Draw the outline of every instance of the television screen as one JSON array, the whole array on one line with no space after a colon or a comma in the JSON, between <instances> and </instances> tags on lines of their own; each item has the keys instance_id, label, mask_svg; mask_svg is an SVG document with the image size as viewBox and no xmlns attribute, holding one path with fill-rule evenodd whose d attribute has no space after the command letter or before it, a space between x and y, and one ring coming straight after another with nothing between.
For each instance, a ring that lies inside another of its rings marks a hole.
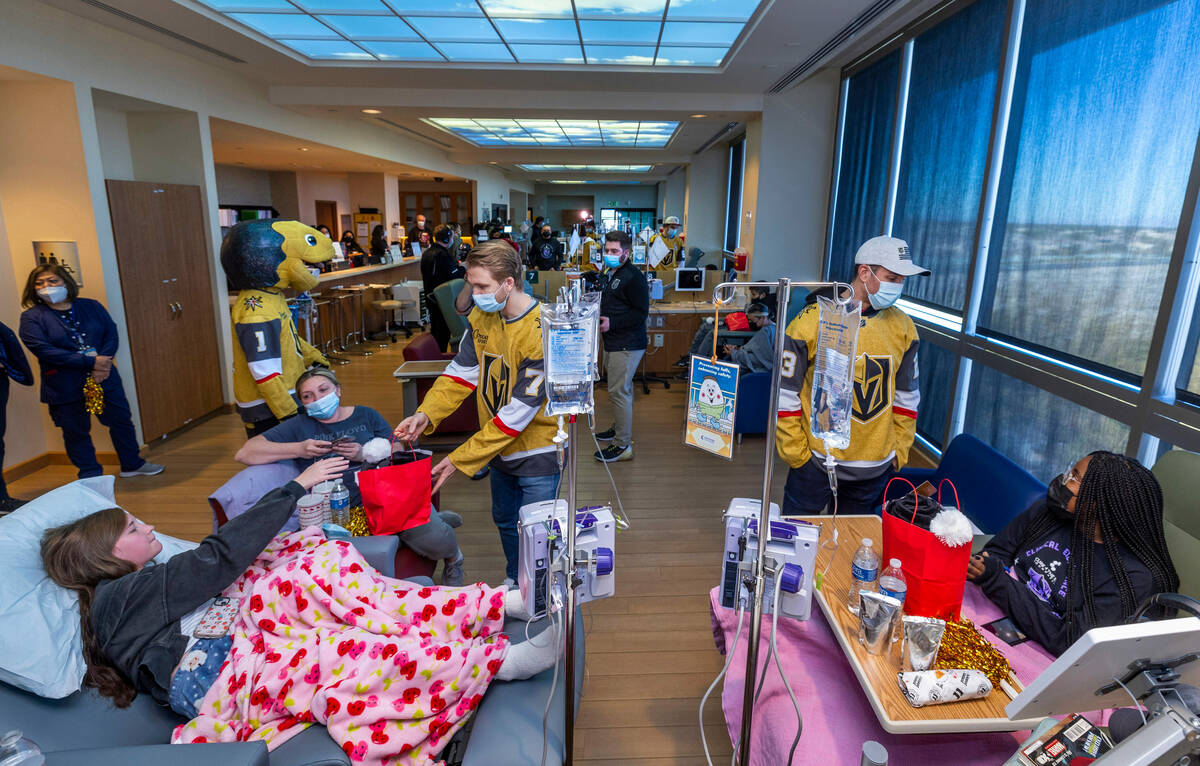
<instances>
[{"instance_id":1,"label":"television screen","mask_svg":"<svg viewBox=\"0 0 1200 766\"><path fill-rule=\"evenodd\" d=\"M676 278L675 291L700 291L704 289L704 270L687 268L679 268L676 272Z\"/></svg>"}]
</instances>

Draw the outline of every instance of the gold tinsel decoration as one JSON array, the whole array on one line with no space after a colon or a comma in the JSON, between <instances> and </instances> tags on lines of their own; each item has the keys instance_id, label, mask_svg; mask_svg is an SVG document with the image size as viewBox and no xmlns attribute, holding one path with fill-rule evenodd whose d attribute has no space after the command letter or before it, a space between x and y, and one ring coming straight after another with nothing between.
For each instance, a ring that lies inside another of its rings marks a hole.
<instances>
[{"instance_id":1,"label":"gold tinsel decoration","mask_svg":"<svg viewBox=\"0 0 1200 766\"><path fill-rule=\"evenodd\" d=\"M83 386L83 391L85 399L85 411L90 414L100 416L104 411L104 395L100 384L90 375L85 378Z\"/></svg>"},{"instance_id":2,"label":"gold tinsel decoration","mask_svg":"<svg viewBox=\"0 0 1200 766\"><path fill-rule=\"evenodd\" d=\"M365 512L362 506L355 506L350 509L350 519L346 528L354 536L369 536L372 534L369 528Z\"/></svg>"},{"instance_id":3,"label":"gold tinsel decoration","mask_svg":"<svg viewBox=\"0 0 1200 766\"><path fill-rule=\"evenodd\" d=\"M1012 670L1006 658L989 642L983 636L970 620L964 617L959 621L947 620L934 668L943 670L962 669L975 669L984 673L997 689L1001 681L1008 678Z\"/></svg>"}]
</instances>

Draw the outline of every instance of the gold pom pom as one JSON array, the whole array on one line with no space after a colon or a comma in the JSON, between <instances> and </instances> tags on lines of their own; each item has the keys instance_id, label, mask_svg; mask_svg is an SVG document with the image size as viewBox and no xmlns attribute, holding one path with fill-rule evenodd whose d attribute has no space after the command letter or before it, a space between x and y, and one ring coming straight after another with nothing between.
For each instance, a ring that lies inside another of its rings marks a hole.
<instances>
[{"instance_id":1,"label":"gold pom pom","mask_svg":"<svg viewBox=\"0 0 1200 766\"><path fill-rule=\"evenodd\" d=\"M934 668L947 670L956 669L975 669L984 673L997 689L1001 681L1007 679L1012 670L1007 660L979 631L968 618L964 618L959 621L947 620Z\"/></svg>"},{"instance_id":2,"label":"gold pom pom","mask_svg":"<svg viewBox=\"0 0 1200 766\"><path fill-rule=\"evenodd\" d=\"M355 506L350 509L350 519L347 525L347 530L354 536L369 536L372 534L369 528L365 512L362 506Z\"/></svg>"},{"instance_id":3,"label":"gold pom pom","mask_svg":"<svg viewBox=\"0 0 1200 766\"><path fill-rule=\"evenodd\" d=\"M84 379L83 390L85 401L85 411L90 414L100 416L104 411L104 394L100 385L94 378L89 375Z\"/></svg>"}]
</instances>

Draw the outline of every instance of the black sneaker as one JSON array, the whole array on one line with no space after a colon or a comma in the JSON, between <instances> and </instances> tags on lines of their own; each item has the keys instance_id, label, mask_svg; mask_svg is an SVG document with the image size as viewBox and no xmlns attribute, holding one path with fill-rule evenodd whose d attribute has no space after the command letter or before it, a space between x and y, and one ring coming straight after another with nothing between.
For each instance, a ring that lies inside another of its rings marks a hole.
<instances>
[{"instance_id":1,"label":"black sneaker","mask_svg":"<svg viewBox=\"0 0 1200 766\"><path fill-rule=\"evenodd\" d=\"M609 463L632 460L633 456L632 445L622 447L615 445L611 445L593 454L595 459L601 462Z\"/></svg>"},{"instance_id":2,"label":"black sneaker","mask_svg":"<svg viewBox=\"0 0 1200 766\"><path fill-rule=\"evenodd\" d=\"M615 428L610 428L606 430L595 434L596 439L600 441L612 441L615 437Z\"/></svg>"},{"instance_id":3,"label":"black sneaker","mask_svg":"<svg viewBox=\"0 0 1200 766\"><path fill-rule=\"evenodd\" d=\"M682 356L678 361L674 363L674 367L685 368L690 367L690 356Z\"/></svg>"}]
</instances>

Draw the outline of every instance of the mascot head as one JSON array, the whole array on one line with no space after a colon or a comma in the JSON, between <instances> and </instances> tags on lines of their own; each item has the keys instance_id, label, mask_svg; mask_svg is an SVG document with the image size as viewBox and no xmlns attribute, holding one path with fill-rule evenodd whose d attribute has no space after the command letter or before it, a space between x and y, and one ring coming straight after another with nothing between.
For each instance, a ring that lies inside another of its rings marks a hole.
<instances>
[{"instance_id":1,"label":"mascot head","mask_svg":"<svg viewBox=\"0 0 1200 766\"><path fill-rule=\"evenodd\" d=\"M291 287L299 291L310 290L318 284L318 279L309 272L306 265L329 261L333 255L332 240L317 230L297 221L272 219L244 221L236 225L226 234L221 247L221 262L231 288L237 290Z\"/></svg>"}]
</instances>

